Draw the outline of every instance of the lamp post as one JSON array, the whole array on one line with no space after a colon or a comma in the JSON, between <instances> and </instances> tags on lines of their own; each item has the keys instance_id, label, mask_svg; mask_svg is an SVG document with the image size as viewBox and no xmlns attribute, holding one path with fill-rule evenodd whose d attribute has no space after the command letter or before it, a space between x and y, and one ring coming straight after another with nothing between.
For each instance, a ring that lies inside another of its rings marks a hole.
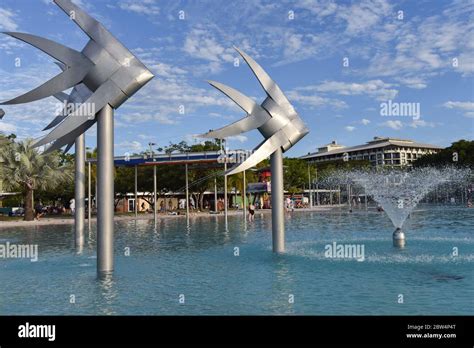
<instances>
[{"instance_id":1,"label":"lamp post","mask_svg":"<svg viewBox=\"0 0 474 348\"><path fill-rule=\"evenodd\" d=\"M154 202L153 206L154 222L156 226L157 216L157 183L156 170L156 166L157 165L153 164L153 202ZM150 142L148 145L150 150L150 154L153 162L155 162L153 147L157 144Z\"/></svg>"},{"instance_id":2,"label":"lamp post","mask_svg":"<svg viewBox=\"0 0 474 348\"><path fill-rule=\"evenodd\" d=\"M311 179L310 166L308 162L308 179L309 197L309 204L311 209L313 206L313 201L312 188Z\"/></svg>"},{"instance_id":3,"label":"lamp post","mask_svg":"<svg viewBox=\"0 0 474 348\"><path fill-rule=\"evenodd\" d=\"M91 226L91 211L92 207L91 194L91 166L90 157L88 161L87 160L88 166L88 228L90 232ZM86 147L86 159L87 159L89 152L91 149L90 147Z\"/></svg>"}]
</instances>

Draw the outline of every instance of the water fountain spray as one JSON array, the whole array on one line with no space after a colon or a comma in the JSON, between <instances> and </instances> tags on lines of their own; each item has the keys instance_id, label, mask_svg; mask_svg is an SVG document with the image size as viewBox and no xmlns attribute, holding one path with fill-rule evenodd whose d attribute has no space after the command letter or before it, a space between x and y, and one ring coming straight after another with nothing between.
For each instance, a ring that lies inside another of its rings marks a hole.
<instances>
[{"instance_id":1,"label":"water fountain spray","mask_svg":"<svg viewBox=\"0 0 474 348\"><path fill-rule=\"evenodd\" d=\"M334 173L329 180L337 180L360 185L365 188L367 195L371 196L384 210L392 222L395 228L393 235L393 246L403 248L406 244L406 237L402 228L404 223L419 202L430 192L438 186L444 183L449 182L463 181L469 176L470 170L465 168L449 167L440 168L428 167L410 169L406 171L402 170L389 168L376 171L352 170L354 171L342 171Z\"/></svg>"}]
</instances>

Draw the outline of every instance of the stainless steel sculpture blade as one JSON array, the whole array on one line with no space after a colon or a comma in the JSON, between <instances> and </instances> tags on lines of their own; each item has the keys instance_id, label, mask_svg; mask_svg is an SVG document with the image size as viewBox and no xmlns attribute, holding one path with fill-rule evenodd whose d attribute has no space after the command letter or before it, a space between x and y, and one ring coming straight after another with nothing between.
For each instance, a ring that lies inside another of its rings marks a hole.
<instances>
[{"instance_id":1,"label":"stainless steel sculpture blade","mask_svg":"<svg viewBox=\"0 0 474 348\"><path fill-rule=\"evenodd\" d=\"M221 128L217 130L211 131L202 136L213 138L218 138L220 139L232 136L258 128L268 121L271 117L264 109L253 100L236 90L223 84L213 81L208 81L208 83L226 95L231 99L249 115L249 117L244 118L230 125Z\"/></svg>"},{"instance_id":2,"label":"stainless steel sculpture blade","mask_svg":"<svg viewBox=\"0 0 474 348\"><path fill-rule=\"evenodd\" d=\"M47 39L34 35L25 33L13 32L4 32L4 34L11 36L31 45L37 48L69 67L88 66L88 67L92 66L92 62L82 53L63 45Z\"/></svg>"},{"instance_id":3,"label":"stainless steel sculpture blade","mask_svg":"<svg viewBox=\"0 0 474 348\"><path fill-rule=\"evenodd\" d=\"M14 104L30 102L57 94L71 87L75 87L77 93L85 103L94 103L96 113L108 104L116 109L155 76L137 58L97 21L90 16L69 0L54 0L56 4L89 36L90 40L81 52L72 49L44 38L29 34L17 33L7 33L8 35L28 43L36 47L61 62L60 66L63 72L40 86L20 96L6 102L3 104ZM44 129L49 129L56 126L45 138L35 144L35 146L40 146L57 140L66 136L76 128L84 128L83 124L88 122L92 116L83 112L88 108L82 106L66 117L57 117ZM75 102L74 97L75 93L71 93L69 101Z\"/></svg>"},{"instance_id":4,"label":"stainless steel sculpture blade","mask_svg":"<svg viewBox=\"0 0 474 348\"><path fill-rule=\"evenodd\" d=\"M127 59L131 59L134 57L132 53L113 36L108 30L104 28L102 24L90 16L71 1L69 0L54 0L54 3L58 5L84 32L87 35L94 41L116 58L120 59L124 64Z\"/></svg>"},{"instance_id":5,"label":"stainless steel sculpture blade","mask_svg":"<svg viewBox=\"0 0 474 348\"><path fill-rule=\"evenodd\" d=\"M283 204L284 200L283 181L283 152L289 149L309 132L305 125L281 90L260 65L255 62L252 58L239 49L235 48L247 63L267 94L267 98L259 106L251 99L234 89L218 82L208 81L211 85L226 95L247 113L247 117L225 127L206 133L203 137L223 138L254 129L258 129L264 138L263 142L256 147L251 155L241 163L226 171L225 176L243 172L270 156L272 179L271 177L272 226L273 251L278 253L285 251L284 214Z\"/></svg>"},{"instance_id":6,"label":"stainless steel sculpture blade","mask_svg":"<svg viewBox=\"0 0 474 348\"><path fill-rule=\"evenodd\" d=\"M268 139L264 140L253 152L245 161L238 165L233 167L227 171L226 175L231 175L239 173L249 169L253 167L263 160L263 159L267 158L279 148L283 146L287 140L285 138L282 134L278 132Z\"/></svg>"},{"instance_id":7,"label":"stainless steel sculpture blade","mask_svg":"<svg viewBox=\"0 0 474 348\"><path fill-rule=\"evenodd\" d=\"M59 61L62 72L39 87L7 102L9 104L25 103L55 95L60 98L66 97L60 93L69 88L75 87L67 100L73 103L81 103L70 110L65 110L63 115L58 115L45 129L55 127L50 133L36 141L34 147L51 144L45 151L53 151L64 146L70 147L73 141L98 121L97 141L98 147L98 202L99 200L97 227L98 271L99 275L113 270L113 229L114 205L113 158L113 115L115 110L154 77L150 70L97 21L84 12L70 0L53 0L90 38L81 53L46 39L27 34L10 33L11 36L35 46Z\"/></svg>"},{"instance_id":8,"label":"stainless steel sculpture blade","mask_svg":"<svg viewBox=\"0 0 474 348\"><path fill-rule=\"evenodd\" d=\"M6 105L27 103L45 98L72 87L81 81L87 72L83 67L77 67L69 69L53 78L40 86L20 96L2 103L1 104Z\"/></svg>"},{"instance_id":9,"label":"stainless steel sculpture blade","mask_svg":"<svg viewBox=\"0 0 474 348\"><path fill-rule=\"evenodd\" d=\"M231 99L248 114L248 117L242 119L232 124L216 130L212 130L201 136L211 138L224 138L235 135L255 129L258 129L265 139L261 144L254 149L254 153L242 163L235 166L227 171L227 175L234 174L248 169L252 167L275 152L280 147L283 152L289 149L309 132L305 125L281 90L263 69L263 68L244 52L235 48L248 64L267 94L267 98L259 105L254 101L240 92L230 87L218 82L212 81L208 81L211 85L226 95Z\"/></svg>"},{"instance_id":10,"label":"stainless steel sculpture blade","mask_svg":"<svg viewBox=\"0 0 474 348\"><path fill-rule=\"evenodd\" d=\"M271 98L287 111L291 115L296 114L295 110L289 101L279 87L270 77L260 65L244 52L238 48L234 46L234 48L243 58L245 60L263 88L269 97Z\"/></svg>"},{"instance_id":11,"label":"stainless steel sculpture blade","mask_svg":"<svg viewBox=\"0 0 474 348\"><path fill-rule=\"evenodd\" d=\"M66 70L40 86L20 96L0 104L8 105L26 103L42 99L63 91L72 87L79 83L87 74L93 64L86 56L79 52L65 46L43 38L33 35L21 33L6 32L6 34L18 39L38 48L52 57L58 60L70 68Z\"/></svg>"},{"instance_id":12,"label":"stainless steel sculpture blade","mask_svg":"<svg viewBox=\"0 0 474 348\"><path fill-rule=\"evenodd\" d=\"M69 96L62 92L54 95L59 101L67 103L68 106L70 106L70 111L69 113L75 110L77 106L76 104L82 103L90 97L92 93L85 85L81 83L81 84L75 86ZM54 118L43 130L47 130L52 128L59 124L63 120L67 117L69 111L63 109L61 113Z\"/></svg>"},{"instance_id":13,"label":"stainless steel sculpture blade","mask_svg":"<svg viewBox=\"0 0 474 348\"><path fill-rule=\"evenodd\" d=\"M67 117L43 139L39 142L36 142L33 146L37 147L56 140L65 136L71 132L85 124L89 121L94 120L96 112L100 111L103 107L107 105L109 98L113 97L114 93L118 93L117 88L114 84L108 81L100 87L77 109ZM95 113L91 113L90 106L94 106ZM94 124L93 121L88 128Z\"/></svg>"}]
</instances>

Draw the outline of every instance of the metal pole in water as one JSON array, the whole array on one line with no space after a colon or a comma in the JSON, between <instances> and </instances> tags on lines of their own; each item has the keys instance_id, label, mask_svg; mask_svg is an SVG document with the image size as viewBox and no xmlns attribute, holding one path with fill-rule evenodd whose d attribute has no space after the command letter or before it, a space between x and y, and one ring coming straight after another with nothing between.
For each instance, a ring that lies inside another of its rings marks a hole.
<instances>
[{"instance_id":1,"label":"metal pole in water","mask_svg":"<svg viewBox=\"0 0 474 348\"><path fill-rule=\"evenodd\" d=\"M114 266L114 174L114 159L113 155L114 139L114 129L113 110L111 106L107 104L97 115L97 143L98 147L97 174L97 188L98 200L100 203L97 214L97 268L99 275L113 272Z\"/></svg>"},{"instance_id":2,"label":"metal pole in water","mask_svg":"<svg viewBox=\"0 0 474 348\"><path fill-rule=\"evenodd\" d=\"M246 171L243 171L243 200L242 204L243 208L243 212L244 220L246 217L246 199L247 201L246 192Z\"/></svg>"},{"instance_id":3,"label":"metal pole in water","mask_svg":"<svg viewBox=\"0 0 474 348\"><path fill-rule=\"evenodd\" d=\"M309 197L309 205L311 209L313 206L313 202L312 187L311 180L310 167L308 163L308 179Z\"/></svg>"},{"instance_id":4,"label":"metal pole in water","mask_svg":"<svg viewBox=\"0 0 474 348\"><path fill-rule=\"evenodd\" d=\"M75 244L77 248L83 245L84 241L85 213L85 134L80 134L75 141Z\"/></svg>"},{"instance_id":5,"label":"metal pole in water","mask_svg":"<svg viewBox=\"0 0 474 348\"><path fill-rule=\"evenodd\" d=\"M316 187L316 199L318 207L320 205L319 190L319 185L317 182Z\"/></svg>"},{"instance_id":6,"label":"metal pole in water","mask_svg":"<svg viewBox=\"0 0 474 348\"><path fill-rule=\"evenodd\" d=\"M347 184L347 201L349 208L350 210L351 208L350 192L350 184Z\"/></svg>"},{"instance_id":7,"label":"metal pole in water","mask_svg":"<svg viewBox=\"0 0 474 348\"><path fill-rule=\"evenodd\" d=\"M88 225L89 231L91 228L91 212L92 208L91 191L91 162L88 162Z\"/></svg>"},{"instance_id":8,"label":"metal pole in water","mask_svg":"<svg viewBox=\"0 0 474 348\"><path fill-rule=\"evenodd\" d=\"M215 212L218 212L217 197L217 178L215 178L214 181L214 202L215 204L214 203Z\"/></svg>"},{"instance_id":9,"label":"metal pole in water","mask_svg":"<svg viewBox=\"0 0 474 348\"><path fill-rule=\"evenodd\" d=\"M157 184L156 169L156 165L154 165L153 168L153 176L154 194L154 212L153 210L154 217L154 221L156 225L157 215L157 203L158 205L157 198Z\"/></svg>"},{"instance_id":10,"label":"metal pole in water","mask_svg":"<svg viewBox=\"0 0 474 348\"><path fill-rule=\"evenodd\" d=\"M283 157L281 148L278 148L271 156L271 186L272 216L272 228L273 252L279 253L285 251L285 237L284 214L284 201L283 178Z\"/></svg>"},{"instance_id":11,"label":"metal pole in water","mask_svg":"<svg viewBox=\"0 0 474 348\"><path fill-rule=\"evenodd\" d=\"M189 218L189 191L188 174L188 165L186 162L185 167L185 176L186 194L186 214L188 220Z\"/></svg>"},{"instance_id":12,"label":"metal pole in water","mask_svg":"<svg viewBox=\"0 0 474 348\"><path fill-rule=\"evenodd\" d=\"M225 210L224 209L225 216L225 220L227 225L228 211L228 204L227 185L227 176L228 175L224 174L224 202ZM224 172L227 172L227 159L226 157L224 164Z\"/></svg>"},{"instance_id":13,"label":"metal pole in water","mask_svg":"<svg viewBox=\"0 0 474 348\"><path fill-rule=\"evenodd\" d=\"M138 173L138 165L135 165L135 185L134 189L135 202L134 207L135 217L137 220L138 210Z\"/></svg>"}]
</instances>

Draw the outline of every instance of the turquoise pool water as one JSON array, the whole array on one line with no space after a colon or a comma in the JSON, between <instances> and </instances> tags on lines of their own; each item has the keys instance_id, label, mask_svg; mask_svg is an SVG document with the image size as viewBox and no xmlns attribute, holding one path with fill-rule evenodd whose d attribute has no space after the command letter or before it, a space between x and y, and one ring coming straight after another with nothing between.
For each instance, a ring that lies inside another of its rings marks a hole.
<instances>
[{"instance_id":1,"label":"turquoise pool water","mask_svg":"<svg viewBox=\"0 0 474 348\"><path fill-rule=\"evenodd\" d=\"M474 314L474 208L420 206L405 223L407 246L404 250L393 249L391 236L394 229L386 215L375 211L356 210L351 214L344 209L327 212L296 212L286 216L287 253L275 256L271 250L271 216L257 214L254 223L245 223L240 216L230 217L226 232L223 216L192 218L188 229L185 218L160 219L155 229L152 220L116 222L116 270L112 279L100 280L96 279L95 227L88 235L82 254L75 254L72 226L0 229L0 243L38 244L39 258L37 262L21 259L0 259L0 314L61 314L74 315L89 314L106 315L141 314L162 315L211 314L248 314L357 315ZM326 258L325 246L334 242L364 245L365 260L361 262L350 258ZM453 257L453 248L457 248L459 255ZM235 247L239 247L239 256L235 256ZM130 250L130 256L125 256L125 250ZM399 303L402 294L404 303Z\"/></svg>"}]
</instances>

